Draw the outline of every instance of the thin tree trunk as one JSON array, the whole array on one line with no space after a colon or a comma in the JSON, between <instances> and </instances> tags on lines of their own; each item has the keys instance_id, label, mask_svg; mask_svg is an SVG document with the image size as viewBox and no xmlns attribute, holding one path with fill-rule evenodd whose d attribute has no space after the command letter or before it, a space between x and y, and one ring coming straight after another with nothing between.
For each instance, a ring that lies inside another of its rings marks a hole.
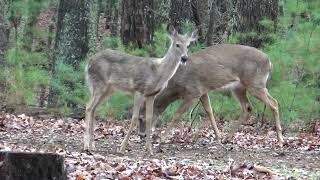
<instances>
[{"instance_id":1,"label":"thin tree trunk","mask_svg":"<svg viewBox=\"0 0 320 180\"><path fill-rule=\"evenodd\" d=\"M99 15L98 0L90 0L89 7L90 8L89 11L89 51L88 55L90 56L94 54L96 52L96 48L98 33L98 25Z\"/></svg>"},{"instance_id":2,"label":"thin tree trunk","mask_svg":"<svg viewBox=\"0 0 320 180\"><path fill-rule=\"evenodd\" d=\"M114 37L118 35L118 28L119 12L120 4L120 0L111 0L113 5L111 16L111 26L110 30L111 32L111 36L113 36Z\"/></svg>"},{"instance_id":3,"label":"thin tree trunk","mask_svg":"<svg viewBox=\"0 0 320 180\"><path fill-rule=\"evenodd\" d=\"M206 36L206 43L208 46L212 45L214 33L214 31L217 26L217 20L221 19L220 18L220 15L218 10L217 3L216 1L212 0L210 7L209 20L208 28Z\"/></svg>"},{"instance_id":4,"label":"thin tree trunk","mask_svg":"<svg viewBox=\"0 0 320 180\"><path fill-rule=\"evenodd\" d=\"M192 0L191 2L191 6L193 18L195 24L198 30L199 40L201 42L205 41L204 40L203 34L202 23L200 15L200 12L198 12L204 9L199 9L200 6L197 4L202 3L197 0Z\"/></svg>"},{"instance_id":5,"label":"thin tree trunk","mask_svg":"<svg viewBox=\"0 0 320 180\"><path fill-rule=\"evenodd\" d=\"M0 0L0 65L4 65L5 63L5 52L7 48L8 40L9 36L8 32L8 23L6 15L6 9L7 9L9 5L8 3L9 1Z\"/></svg>"}]
</instances>

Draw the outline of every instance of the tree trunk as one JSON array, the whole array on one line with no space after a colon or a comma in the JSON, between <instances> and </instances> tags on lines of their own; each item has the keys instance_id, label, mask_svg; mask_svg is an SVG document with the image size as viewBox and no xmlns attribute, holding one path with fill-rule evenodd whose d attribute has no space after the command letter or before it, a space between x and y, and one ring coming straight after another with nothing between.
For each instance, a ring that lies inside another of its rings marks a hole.
<instances>
[{"instance_id":1,"label":"tree trunk","mask_svg":"<svg viewBox=\"0 0 320 180\"><path fill-rule=\"evenodd\" d=\"M0 169L0 179L8 179L23 180L32 179L37 180L35 179L48 180L67 180L66 170L64 164L64 159L61 155L45 153L31 153L9 152L0 152L0 160L1 164Z\"/></svg>"},{"instance_id":2,"label":"tree trunk","mask_svg":"<svg viewBox=\"0 0 320 180\"><path fill-rule=\"evenodd\" d=\"M89 49L88 44L89 14L89 10L90 0L60 0L58 8L56 29L55 50L52 64L53 74L53 80L58 72L55 67L56 64L62 63L73 66L73 67L78 70L80 62L85 59ZM51 86L48 99L48 105L52 107L57 105L58 93L55 89ZM75 87L69 82L63 82L70 87Z\"/></svg>"},{"instance_id":3,"label":"tree trunk","mask_svg":"<svg viewBox=\"0 0 320 180\"><path fill-rule=\"evenodd\" d=\"M116 36L118 35L118 26L119 14L120 0L111 0L112 2L113 7L111 11L111 23L110 27L111 26L110 30L111 32L111 36L115 37Z\"/></svg>"},{"instance_id":4,"label":"tree trunk","mask_svg":"<svg viewBox=\"0 0 320 180\"><path fill-rule=\"evenodd\" d=\"M105 29L110 29L112 18L112 13L113 9L114 1L119 1L117 0L106 0L106 4L104 13L105 19Z\"/></svg>"},{"instance_id":5,"label":"tree trunk","mask_svg":"<svg viewBox=\"0 0 320 180\"><path fill-rule=\"evenodd\" d=\"M151 42L152 38L153 30L153 20L149 20L149 19L153 19L153 15L147 11L146 5L148 7L152 7L153 3L153 0L126 0L122 2L122 4L121 37L124 44L127 44L132 43L132 44L141 48L145 45Z\"/></svg>"},{"instance_id":6,"label":"tree trunk","mask_svg":"<svg viewBox=\"0 0 320 180\"><path fill-rule=\"evenodd\" d=\"M96 52L96 48L98 33L98 25L99 15L98 0L90 0L89 5L89 38L89 51L88 55L90 56L94 54Z\"/></svg>"},{"instance_id":7,"label":"tree trunk","mask_svg":"<svg viewBox=\"0 0 320 180\"><path fill-rule=\"evenodd\" d=\"M8 8L5 8L9 5L4 0L0 0L0 65L6 64L5 63L5 52L7 47L8 41L8 25L7 18L4 16L6 15L5 10Z\"/></svg>"},{"instance_id":8,"label":"tree trunk","mask_svg":"<svg viewBox=\"0 0 320 180\"><path fill-rule=\"evenodd\" d=\"M243 44L250 45L256 47L261 47L262 43L269 42L272 40L267 36L263 36L269 29L259 23L259 22L265 18L272 20L274 24L273 28L275 31L279 10L278 4L278 0L249 0L251 1L243 0L238 0L237 5L237 9L239 16L239 22L238 31L245 34L240 38L240 43Z\"/></svg>"},{"instance_id":9,"label":"tree trunk","mask_svg":"<svg viewBox=\"0 0 320 180\"><path fill-rule=\"evenodd\" d=\"M230 24L230 19L234 18L233 17L233 11L234 7L231 1L232 0L211 0L210 4L209 19L208 30L206 36L206 44L209 46L213 44L214 43L220 43L224 41L226 37L230 32L233 25L234 24Z\"/></svg>"},{"instance_id":10,"label":"tree trunk","mask_svg":"<svg viewBox=\"0 0 320 180\"><path fill-rule=\"evenodd\" d=\"M202 26L203 22L201 19L201 11L205 11L206 10L201 8L204 7L200 5L203 4L203 1L197 0L192 0L191 3L191 7L193 18L193 20L198 30L198 34L199 36L198 40L201 42L205 41L204 40L203 34L203 30Z\"/></svg>"},{"instance_id":11,"label":"tree trunk","mask_svg":"<svg viewBox=\"0 0 320 180\"><path fill-rule=\"evenodd\" d=\"M181 26L184 22L188 21L192 22L192 19L193 15L191 5L191 1L183 0L171 0L170 10L169 15L170 19L170 23L179 31L181 30Z\"/></svg>"},{"instance_id":12,"label":"tree trunk","mask_svg":"<svg viewBox=\"0 0 320 180\"><path fill-rule=\"evenodd\" d=\"M60 0L58 11L56 35L55 46L55 56L54 54L55 63L62 62L73 66L77 68L80 62L86 57L88 50L88 17L89 5L88 0L75 0L71 1L67 0Z\"/></svg>"}]
</instances>

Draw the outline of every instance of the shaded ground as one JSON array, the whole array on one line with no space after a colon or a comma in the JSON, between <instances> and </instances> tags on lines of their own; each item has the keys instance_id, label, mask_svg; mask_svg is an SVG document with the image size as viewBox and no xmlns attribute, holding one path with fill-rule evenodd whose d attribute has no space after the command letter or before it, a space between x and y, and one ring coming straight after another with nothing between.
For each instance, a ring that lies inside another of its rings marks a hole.
<instances>
[{"instance_id":1,"label":"shaded ground","mask_svg":"<svg viewBox=\"0 0 320 180\"><path fill-rule=\"evenodd\" d=\"M120 123L112 121L105 122L98 122L95 134L97 150L91 156L81 152L83 132L82 121L70 119L38 119L23 115L15 116L10 114L0 113L0 151L56 152L65 156L69 179L112 179L116 178L125 179L226 179L233 178L237 179L249 178L247 179L262 178L283 179L287 178L300 179L320 179L320 134L300 134L295 137L285 137L289 144L283 148L276 147L276 135L274 131L262 132L256 132L255 128L249 126L242 129L235 137L232 144L225 145L225 147L218 145L214 139L214 131L208 128L202 128L192 133L189 127L183 126L176 128L169 142L159 147L159 135L162 129L155 129L153 138L155 154L151 157L145 157L143 143L137 135L132 136L126 155L120 155L116 151L120 144L128 127L128 122ZM198 138L193 137L198 134Z\"/></svg>"}]
</instances>

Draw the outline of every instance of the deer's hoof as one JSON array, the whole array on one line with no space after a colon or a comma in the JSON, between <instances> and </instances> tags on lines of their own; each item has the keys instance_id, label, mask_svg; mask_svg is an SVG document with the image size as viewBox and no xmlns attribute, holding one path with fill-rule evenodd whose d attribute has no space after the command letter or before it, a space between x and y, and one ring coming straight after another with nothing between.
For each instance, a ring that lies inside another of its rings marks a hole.
<instances>
[{"instance_id":1,"label":"deer's hoof","mask_svg":"<svg viewBox=\"0 0 320 180\"><path fill-rule=\"evenodd\" d=\"M122 154L126 153L125 152L125 146L122 145L118 152Z\"/></svg>"},{"instance_id":2,"label":"deer's hoof","mask_svg":"<svg viewBox=\"0 0 320 180\"><path fill-rule=\"evenodd\" d=\"M92 151L88 149L82 149L82 151L80 152L86 153L88 155L93 155Z\"/></svg>"},{"instance_id":3,"label":"deer's hoof","mask_svg":"<svg viewBox=\"0 0 320 180\"><path fill-rule=\"evenodd\" d=\"M149 156L153 156L154 155L152 149L151 151L150 149L146 151L146 155Z\"/></svg>"},{"instance_id":4,"label":"deer's hoof","mask_svg":"<svg viewBox=\"0 0 320 180\"><path fill-rule=\"evenodd\" d=\"M231 136L232 137L227 137L222 140L220 140L221 144L227 144L232 143L233 137Z\"/></svg>"}]
</instances>

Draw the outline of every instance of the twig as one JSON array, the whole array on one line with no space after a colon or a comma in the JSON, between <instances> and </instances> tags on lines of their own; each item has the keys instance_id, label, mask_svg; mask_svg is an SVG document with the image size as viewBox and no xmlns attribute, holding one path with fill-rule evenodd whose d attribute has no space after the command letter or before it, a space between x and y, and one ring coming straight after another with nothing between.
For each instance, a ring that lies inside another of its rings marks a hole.
<instances>
[{"instance_id":1,"label":"twig","mask_svg":"<svg viewBox=\"0 0 320 180\"><path fill-rule=\"evenodd\" d=\"M189 117L191 119L192 119L192 116L194 111L198 106L200 102L200 100L199 100L195 107L191 110ZM191 125L190 126L192 127L195 120L195 119L194 117L192 121L191 121ZM198 112L198 111L197 110L197 112ZM195 117L196 117L196 116L195 115Z\"/></svg>"}]
</instances>

